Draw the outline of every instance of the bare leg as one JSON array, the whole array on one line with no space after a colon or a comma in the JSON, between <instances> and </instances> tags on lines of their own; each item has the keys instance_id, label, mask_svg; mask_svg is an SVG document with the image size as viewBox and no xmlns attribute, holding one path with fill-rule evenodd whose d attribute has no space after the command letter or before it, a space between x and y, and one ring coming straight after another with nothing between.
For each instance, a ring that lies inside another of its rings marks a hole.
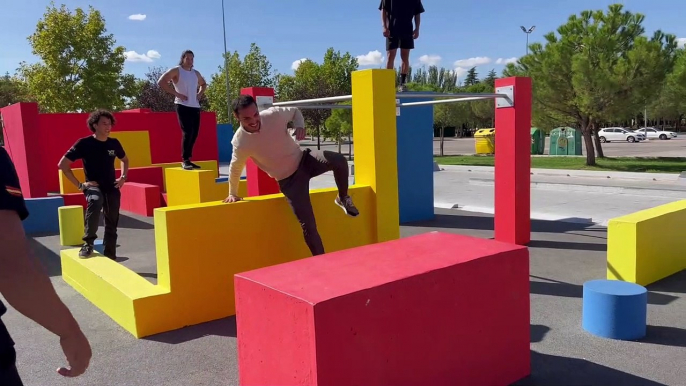
<instances>
[{"instance_id":1,"label":"bare leg","mask_svg":"<svg viewBox=\"0 0 686 386\"><path fill-rule=\"evenodd\" d=\"M397 49L395 49L387 51L387 55L386 68L389 69L394 69L394 64L397 51Z\"/></svg>"}]
</instances>

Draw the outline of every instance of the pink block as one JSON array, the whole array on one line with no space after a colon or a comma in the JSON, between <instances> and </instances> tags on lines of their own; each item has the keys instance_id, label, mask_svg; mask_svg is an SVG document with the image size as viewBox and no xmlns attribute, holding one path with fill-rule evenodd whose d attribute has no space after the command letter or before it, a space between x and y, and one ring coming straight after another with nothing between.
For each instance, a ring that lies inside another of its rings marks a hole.
<instances>
[{"instance_id":1,"label":"pink block","mask_svg":"<svg viewBox=\"0 0 686 386\"><path fill-rule=\"evenodd\" d=\"M149 217L154 215L154 209L160 207L160 187L158 186L131 182L127 182L121 189L121 210L130 212Z\"/></svg>"},{"instance_id":2,"label":"pink block","mask_svg":"<svg viewBox=\"0 0 686 386\"><path fill-rule=\"evenodd\" d=\"M528 249L512 244L460 235L433 232L417 236L345 250L235 275L235 288L238 334L238 359L241 385L325 385L329 386L376 385L488 386L508 385L530 374L530 321Z\"/></svg>"}]
</instances>

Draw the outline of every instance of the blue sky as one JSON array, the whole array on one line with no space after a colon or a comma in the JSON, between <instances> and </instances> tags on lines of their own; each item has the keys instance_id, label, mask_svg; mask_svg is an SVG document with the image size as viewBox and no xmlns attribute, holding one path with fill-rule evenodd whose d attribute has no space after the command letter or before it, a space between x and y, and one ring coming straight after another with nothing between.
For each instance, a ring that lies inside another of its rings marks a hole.
<instances>
[{"instance_id":1,"label":"blue sky","mask_svg":"<svg viewBox=\"0 0 686 386\"><path fill-rule=\"evenodd\" d=\"M411 57L412 66L436 64L462 72L475 65L481 78L492 68L500 73L506 61L515 59L526 52L526 37L519 26L537 26L529 41L541 41L543 34L554 30L572 14L585 9L605 9L609 4L620 2L631 11L646 14L645 26L648 34L657 29L686 38L686 26L681 20L686 11L686 2L645 0L529 0L480 2L460 0L424 0L425 12L422 17L421 33ZM294 62L306 57L320 62L326 49L331 47L358 57L361 68L379 68L385 54L385 44L382 34L377 0L291 0L285 1L263 0L225 0L228 50L245 54L252 42L256 42L271 61L274 69L282 73L291 73ZM128 57L125 71L140 77L152 66L170 67L176 64L182 51L189 48L196 53L195 67L209 79L221 63L223 50L221 0L182 1L178 0L115 0L63 0L56 5L64 3L71 9L92 5L102 12L106 20L108 31L114 34L117 44L126 47ZM31 34L49 2L45 0L6 1L3 7L4 18L0 36L2 51L0 58L0 74L14 73L20 61L36 62L26 37Z\"/></svg>"}]
</instances>

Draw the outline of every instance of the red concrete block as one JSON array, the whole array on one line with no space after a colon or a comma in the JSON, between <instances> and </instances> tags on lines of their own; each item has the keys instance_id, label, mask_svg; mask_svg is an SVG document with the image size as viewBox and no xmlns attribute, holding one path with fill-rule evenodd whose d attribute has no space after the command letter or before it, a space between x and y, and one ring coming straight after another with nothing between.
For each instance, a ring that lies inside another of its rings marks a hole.
<instances>
[{"instance_id":1,"label":"red concrete block","mask_svg":"<svg viewBox=\"0 0 686 386\"><path fill-rule=\"evenodd\" d=\"M485 386L508 385L530 375L530 317L528 248L508 243L459 235L432 232L426 234L345 250L235 275L240 385L342 385L380 385Z\"/></svg>"},{"instance_id":2,"label":"red concrete block","mask_svg":"<svg viewBox=\"0 0 686 386\"><path fill-rule=\"evenodd\" d=\"M70 194L61 194L64 200L64 205L66 206L77 205L81 205L85 210L87 207L87 202L83 193L72 193Z\"/></svg>"},{"instance_id":3,"label":"red concrete block","mask_svg":"<svg viewBox=\"0 0 686 386\"><path fill-rule=\"evenodd\" d=\"M153 216L153 209L160 207L160 187L158 186L131 182L127 182L121 189L121 211L127 211L148 217Z\"/></svg>"},{"instance_id":4,"label":"red concrete block","mask_svg":"<svg viewBox=\"0 0 686 386\"><path fill-rule=\"evenodd\" d=\"M161 193L161 206L164 207L168 206L167 195L167 193Z\"/></svg>"},{"instance_id":5,"label":"red concrete block","mask_svg":"<svg viewBox=\"0 0 686 386\"><path fill-rule=\"evenodd\" d=\"M158 166L151 166L149 167L142 167L130 168L128 172L127 181L132 182L150 185L159 186L161 191L164 185L163 174L163 168ZM121 170L117 169L116 173L116 177L119 178L121 174Z\"/></svg>"}]
</instances>

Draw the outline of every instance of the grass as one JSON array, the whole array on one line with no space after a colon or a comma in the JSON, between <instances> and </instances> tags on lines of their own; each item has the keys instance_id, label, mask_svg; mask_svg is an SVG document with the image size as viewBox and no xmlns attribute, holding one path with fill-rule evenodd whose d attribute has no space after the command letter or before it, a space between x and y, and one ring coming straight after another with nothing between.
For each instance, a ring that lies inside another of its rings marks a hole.
<instances>
[{"instance_id":1,"label":"grass","mask_svg":"<svg viewBox=\"0 0 686 386\"><path fill-rule=\"evenodd\" d=\"M596 159L596 166L586 166L586 157L546 156L536 156L531 158L531 167L543 169L558 169L581 170L638 172L661 173L680 173L686 170L686 157L614 157L610 158ZM494 157L491 155L465 155L461 156L453 156L433 157L438 164L445 165L494 166Z\"/></svg>"}]
</instances>

